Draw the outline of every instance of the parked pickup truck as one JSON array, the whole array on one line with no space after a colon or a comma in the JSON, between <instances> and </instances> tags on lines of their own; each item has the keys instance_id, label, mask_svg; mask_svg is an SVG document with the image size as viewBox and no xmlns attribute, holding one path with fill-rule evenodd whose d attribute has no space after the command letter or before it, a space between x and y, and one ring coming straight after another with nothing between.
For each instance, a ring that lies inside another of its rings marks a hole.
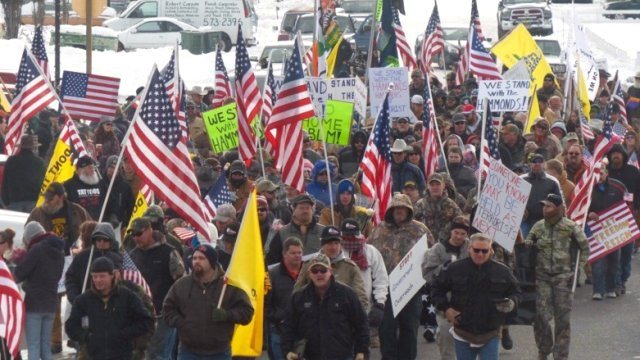
<instances>
[{"instance_id":1,"label":"parked pickup truck","mask_svg":"<svg viewBox=\"0 0 640 360\"><path fill-rule=\"evenodd\" d=\"M498 26L498 35L501 37L513 29L519 24L522 23L532 35L550 35L553 33L552 12L550 5L550 0L500 0L498 6L497 20Z\"/></svg>"}]
</instances>

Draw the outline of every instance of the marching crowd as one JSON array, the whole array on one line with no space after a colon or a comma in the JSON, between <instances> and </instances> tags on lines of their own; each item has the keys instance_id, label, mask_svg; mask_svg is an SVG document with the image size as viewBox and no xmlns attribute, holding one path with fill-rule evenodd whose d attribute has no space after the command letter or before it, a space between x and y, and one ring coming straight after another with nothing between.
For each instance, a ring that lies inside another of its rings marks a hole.
<instances>
[{"instance_id":1,"label":"marching crowd","mask_svg":"<svg viewBox=\"0 0 640 360\"><path fill-rule=\"evenodd\" d=\"M569 359L573 275L577 262L580 286L591 284L596 302L625 295L635 246L633 242L588 265L589 244L582 226L569 219L565 212L585 171L585 149L593 149L605 120L625 126L623 141L612 148L599 166L600 176L593 188L588 218L595 221L601 211L620 201L628 202L636 218L640 204L640 185L637 158L640 117L640 72L627 92L626 119L618 105L608 106L612 87L606 71L601 70L601 91L589 117L595 140L585 140L577 111L563 111L564 97L551 73L537 93L541 115L527 131L528 113L501 113L498 146L502 163L532 185L515 250L505 249L472 226L477 205L481 118L476 111L477 83L472 79L456 86L454 73L447 74L445 83L432 79L433 106L443 148L438 171L425 177L421 118L430 100L423 98L425 81L419 71L411 73L410 96L412 117L393 118L390 138L393 198L380 224L373 224L372 201L361 194L361 165L374 118L355 122L348 147L326 145L304 138L305 193L282 183L281 175L266 150L249 165L239 160L237 151L214 154L201 115L210 108L214 91L193 87L186 107L189 142L195 172L203 198L222 176L230 192L230 202L218 205L209 228L211 243L201 234L184 235L180 230L191 226L163 204L151 204L142 217L132 219L135 198L143 185L126 156L116 170L123 139L133 115L134 95L115 115L92 125L76 124L88 154L76 160L74 177L64 183L54 182L45 187L42 202L37 204L49 160L62 124L59 113L47 109L29 122L18 153L9 157L3 171L1 194L3 208L30 213L20 248L14 246L15 229L0 231L0 250L25 294L28 359L48 359L60 352L65 338L81 359L230 359L234 326L250 322L255 313L247 293L223 282L250 194L257 191L257 209L265 259L269 267L264 311L265 347L271 359L366 359L371 351L380 351L383 359L428 358L417 351L417 341L437 342L441 359L498 359L499 347L514 348L508 325L521 303L525 279L513 275L521 265L519 251L532 255L528 262L536 276L529 280L537 294L532 322L540 359ZM389 275L423 236L430 245L421 264L426 285L395 315L390 296ZM115 175L114 185L107 199L107 187ZM66 315L61 309L61 302L68 301Z\"/></svg>"}]
</instances>

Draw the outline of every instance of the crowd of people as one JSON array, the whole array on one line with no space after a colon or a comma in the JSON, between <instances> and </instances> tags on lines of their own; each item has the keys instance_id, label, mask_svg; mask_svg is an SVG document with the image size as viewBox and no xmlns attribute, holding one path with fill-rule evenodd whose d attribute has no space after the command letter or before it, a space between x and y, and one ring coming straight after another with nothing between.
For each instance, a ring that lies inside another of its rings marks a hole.
<instances>
[{"instance_id":1,"label":"crowd of people","mask_svg":"<svg viewBox=\"0 0 640 360\"><path fill-rule=\"evenodd\" d=\"M635 246L633 242L588 265L589 246L583 228L565 215L575 187L585 172L584 152L595 144L583 136L577 112L563 109L564 97L551 73L537 93L541 115L527 131L528 113L501 113L498 145L502 163L532 185L515 250L505 249L471 225L477 205L481 120L476 110L477 84L472 78L458 85L452 72L442 84L434 77L430 83L442 150L437 173L425 174L421 120L425 107L423 75L417 71L411 73L410 100L413 116L393 118L389 143L392 151L391 180L394 195L381 223L373 224L372 200L361 194L359 167L366 149L374 117L354 122L349 146L342 147L311 141L306 133L303 141L305 193L285 184L269 152L262 150L250 164L240 160L237 150L214 154L201 115L211 107L212 90L192 87L186 105L189 148L202 197L224 176L232 199L218 206L207 235L176 231L193 226L161 202L150 205L142 217L132 218L135 198L143 185L128 157L118 161L123 139L134 113L134 95L115 114L91 125L77 124L88 154L75 160L75 174L70 180L48 184L38 204L44 177L63 120L54 110L45 110L29 122L18 152L6 159L0 196L3 208L29 213L21 246L17 247L13 228L0 232L0 250L25 293L28 359L47 359L62 351L65 338L81 359L230 359L234 326L249 323L256 313L245 291L223 282L250 194L256 190L259 224L265 259L269 266L265 307L265 348L271 359L366 359L372 351L380 351L383 359L424 359L418 352L418 341L436 342L441 359L498 359L499 348L514 348L507 321L522 302L521 280L514 275L518 250L534 249L536 313L532 321L540 359L568 359L575 264L579 265L579 285L592 284L595 302L625 295ZM640 118L640 72L628 92L625 120L618 105L611 107L611 119L627 129L622 142L611 149L600 166L600 176L593 188L588 218L597 221L599 212L618 202L627 200L636 219L640 205L640 179L637 159ZM391 301L389 275L423 237L430 248L424 255L422 270L426 285L395 315ZM597 138L602 131L601 115L611 99L612 84L607 82L608 73L602 69L599 97L591 108L590 125ZM132 269L137 269L144 282L131 278ZM66 315L60 308L67 300Z\"/></svg>"}]
</instances>

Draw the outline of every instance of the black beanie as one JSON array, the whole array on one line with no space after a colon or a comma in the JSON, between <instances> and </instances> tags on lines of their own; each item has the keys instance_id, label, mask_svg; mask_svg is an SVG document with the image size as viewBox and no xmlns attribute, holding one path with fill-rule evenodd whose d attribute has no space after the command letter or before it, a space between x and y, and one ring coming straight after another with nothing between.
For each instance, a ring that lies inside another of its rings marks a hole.
<instances>
[{"instance_id":1,"label":"black beanie","mask_svg":"<svg viewBox=\"0 0 640 360\"><path fill-rule=\"evenodd\" d=\"M208 245L201 245L197 247L196 247L194 251L198 251L204 254L208 260L212 268L216 267L218 263L218 257L217 252L212 246Z\"/></svg>"},{"instance_id":2,"label":"black beanie","mask_svg":"<svg viewBox=\"0 0 640 360\"><path fill-rule=\"evenodd\" d=\"M91 272L94 273L101 273L106 272L110 274L112 274L114 270L114 264L112 260L108 258L103 256L104 257L100 257L93 261L91 268Z\"/></svg>"}]
</instances>

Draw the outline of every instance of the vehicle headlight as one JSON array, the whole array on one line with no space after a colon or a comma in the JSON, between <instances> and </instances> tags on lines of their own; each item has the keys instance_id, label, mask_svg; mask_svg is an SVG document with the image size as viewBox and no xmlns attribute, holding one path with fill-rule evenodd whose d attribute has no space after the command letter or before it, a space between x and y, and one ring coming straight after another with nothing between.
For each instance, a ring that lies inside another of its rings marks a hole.
<instances>
[{"instance_id":1,"label":"vehicle headlight","mask_svg":"<svg viewBox=\"0 0 640 360\"><path fill-rule=\"evenodd\" d=\"M546 8L543 11L544 18L547 19L551 19L552 17L552 11L550 9Z\"/></svg>"},{"instance_id":2,"label":"vehicle headlight","mask_svg":"<svg viewBox=\"0 0 640 360\"><path fill-rule=\"evenodd\" d=\"M502 12L502 16L503 18L507 18L510 17L511 13L511 9L503 9Z\"/></svg>"}]
</instances>

